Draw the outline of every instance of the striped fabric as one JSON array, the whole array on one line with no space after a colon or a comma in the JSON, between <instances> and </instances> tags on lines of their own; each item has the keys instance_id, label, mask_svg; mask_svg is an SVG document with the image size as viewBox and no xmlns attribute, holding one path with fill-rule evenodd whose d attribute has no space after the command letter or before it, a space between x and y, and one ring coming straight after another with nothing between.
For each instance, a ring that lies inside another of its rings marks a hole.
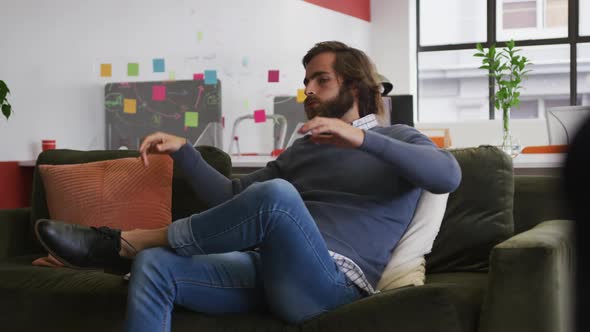
<instances>
[{"instance_id":1,"label":"striped fabric","mask_svg":"<svg viewBox=\"0 0 590 332\"><path fill-rule=\"evenodd\" d=\"M375 290L368 281L366 277L360 267L347 257L331 251L329 253L336 263L341 271L347 276L347 278L368 295L371 295L380 292Z\"/></svg>"},{"instance_id":2,"label":"striped fabric","mask_svg":"<svg viewBox=\"0 0 590 332\"><path fill-rule=\"evenodd\" d=\"M150 167L146 168L138 157L124 158L78 164L56 165L40 165L39 169L46 193L48 209L51 219L88 226L105 226L123 230L160 228L171 224L171 206L173 162L168 155L150 155Z\"/></svg>"}]
</instances>

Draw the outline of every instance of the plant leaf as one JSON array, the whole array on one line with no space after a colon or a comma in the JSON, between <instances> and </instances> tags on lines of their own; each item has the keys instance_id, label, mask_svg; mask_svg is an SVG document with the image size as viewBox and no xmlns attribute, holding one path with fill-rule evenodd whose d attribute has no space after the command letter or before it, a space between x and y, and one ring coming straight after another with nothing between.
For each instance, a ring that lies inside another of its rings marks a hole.
<instances>
[{"instance_id":1,"label":"plant leaf","mask_svg":"<svg viewBox=\"0 0 590 332\"><path fill-rule=\"evenodd\" d=\"M0 104L2 104L6 98L7 94L10 92L7 86L4 81L0 80Z\"/></svg>"},{"instance_id":2,"label":"plant leaf","mask_svg":"<svg viewBox=\"0 0 590 332\"><path fill-rule=\"evenodd\" d=\"M3 104L2 107L2 112L6 119L10 119L9 118L11 114L11 105L9 104Z\"/></svg>"}]
</instances>

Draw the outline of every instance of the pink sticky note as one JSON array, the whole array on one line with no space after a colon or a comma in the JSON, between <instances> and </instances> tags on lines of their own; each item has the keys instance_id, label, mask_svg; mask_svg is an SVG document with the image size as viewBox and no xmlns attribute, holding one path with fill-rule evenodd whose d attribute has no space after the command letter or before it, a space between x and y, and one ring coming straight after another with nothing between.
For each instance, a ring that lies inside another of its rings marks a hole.
<instances>
[{"instance_id":1,"label":"pink sticky note","mask_svg":"<svg viewBox=\"0 0 590 332\"><path fill-rule=\"evenodd\" d=\"M152 100L158 101L162 101L166 100L166 86L162 85L156 85L152 86Z\"/></svg>"},{"instance_id":2,"label":"pink sticky note","mask_svg":"<svg viewBox=\"0 0 590 332\"><path fill-rule=\"evenodd\" d=\"M258 110L254 111L254 122L257 123L266 122L266 114L264 109L260 110Z\"/></svg>"},{"instance_id":3,"label":"pink sticky note","mask_svg":"<svg viewBox=\"0 0 590 332\"><path fill-rule=\"evenodd\" d=\"M269 70L268 73L268 82L279 82L279 70Z\"/></svg>"},{"instance_id":4,"label":"pink sticky note","mask_svg":"<svg viewBox=\"0 0 590 332\"><path fill-rule=\"evenodd\" d=\"M193 76L193 80L203 80L204 78L204 74L202 73L195 73Z\"/></svg>"}]
</instances>

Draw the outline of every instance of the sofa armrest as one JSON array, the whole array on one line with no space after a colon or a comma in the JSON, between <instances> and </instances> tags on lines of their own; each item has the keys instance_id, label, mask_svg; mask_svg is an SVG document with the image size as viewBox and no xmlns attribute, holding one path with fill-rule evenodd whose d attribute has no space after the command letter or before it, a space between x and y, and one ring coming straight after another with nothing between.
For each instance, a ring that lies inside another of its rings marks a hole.
<instances>
[{"instance_id":1,"label":"sofa armrest","mask_svg":"<svg viewBox=\"0 0 590 332\"><path fill-rule=\"evenodd\" d=\"M514 177L515 190L514 193L514 232L517 234L530 229L542 221L550 220L565 219L572 220L574 219L568 204L564 190L563 178L559 176L530 176L518 175Z\"/></svg>"},{"instance_id":2,"label":"sofa armrest","mask_svg":"<svg viewBox=\"0 0 590 332\"><path fill-rule=\"evenodd\" d=\"M574 222L569 220L553 220L546 221L495 246L491 253L488 292L483 305L479 331L483 332L502 331L507 332L516 331L520 332L567 331L571 330L572 320L571 314L573 292L575 256L573 238Z\"/></svg>"},{"instance_id":3,"label":"sofa armrest","mask_svg":"<svg viewBox=\"0 0 590 332\"><path fill-rule=\"evenodd\" d=\"M30 226L30 208L22 208L18 209L10 209L0 210L0 260L9 257L17 256L41 252L40 248L37 245Z\"/></svg>"}]
</instances>

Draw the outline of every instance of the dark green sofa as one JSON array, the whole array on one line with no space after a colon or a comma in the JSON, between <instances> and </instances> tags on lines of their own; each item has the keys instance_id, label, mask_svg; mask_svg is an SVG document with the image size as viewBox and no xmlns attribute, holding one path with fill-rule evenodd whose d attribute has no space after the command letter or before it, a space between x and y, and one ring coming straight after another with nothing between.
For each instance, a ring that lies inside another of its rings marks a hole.
<instances>
[{"instance_id":1,"label":"dark green sofa","mask_svg":"<svg viewBox=\"0 0 590 332\"><path fill-rule=\"evenodd\" d=\"M559 178L513 176L511 160L495 147L483 147L452 150L461 165L463 177L460 187L450 195L443 223L431 253L427 258L427 280L424 286L408 287L382 292L322 315L300 326L289 325L267 314L232 314L211 316L176 308L172 323L173 331L374 331L517 332L565 331L569 323L569 300L574 256L571 235L573 225L564 206ZM127 284L121 277L100 272L33 267L30 261L45 254L32 236L31 223L38 218L48 217L43 186L39 174L35 172L31 208L0 211L0 330L5 331L117 331L123 328ZM53 150L40 154L37 164L56 164L79 163L138 155L136 151L91 151ZM182 180L182 173L175 167L173 182L173 219L184 217L205 208ZM198 147L206 160L226 176L231 176L231 160L225 153L213 147Z\"/></svg>"}]
</instances>

